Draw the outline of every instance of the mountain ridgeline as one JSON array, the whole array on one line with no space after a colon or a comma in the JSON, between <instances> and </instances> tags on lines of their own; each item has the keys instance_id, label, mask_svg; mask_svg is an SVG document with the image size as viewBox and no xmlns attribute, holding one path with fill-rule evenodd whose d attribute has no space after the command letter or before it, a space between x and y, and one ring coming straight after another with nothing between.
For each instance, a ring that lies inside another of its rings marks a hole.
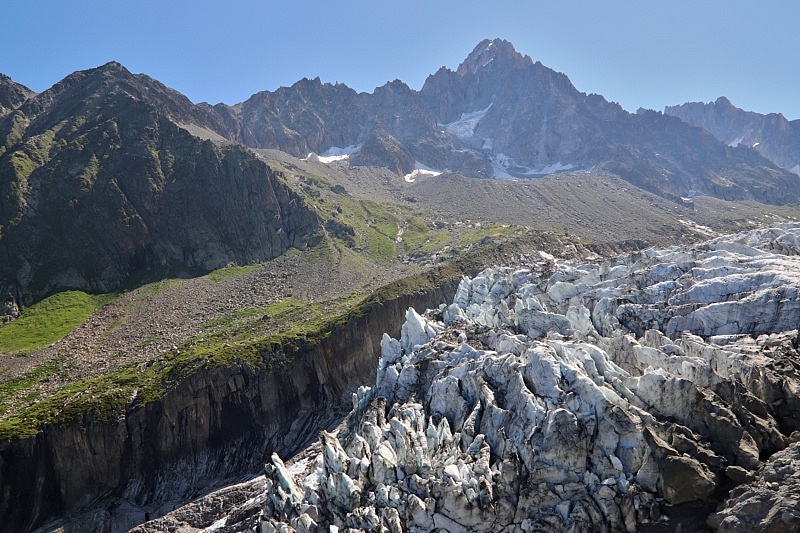
<instances>
[{"instance_id":1,"label":"mountain ridgeline","mask_svg":"<svg viewBox=\"0 0 800 533\"><path fill-rule=\"evenodd\" d=\"M751 147L780 167L796 174L800 175L800 120L789 121L782 114L772 113L765 115L736 108L726 97L720 97L715 102L707 103L694 102L665 108L665 114L677 117L694 126L701 127L713 134L717 139L730 146L745 145Z\"/></svg>"},{"instance_id":2,"label":"mountain ridgeline","mask_svg":"<svg viewBox=\"0 0 800 533\"><path fill-rule=\"evenodd\" d=\"M74 73L39 95L5 77L0 79L0 294L24 303L65 287L105 292L122 286L132 275L206 271L229 264L268 260L293 247L308 246L324 232L317 216L277 173L247 148L276 148L298 157L347 148L350 166L382 166L404 175L419 167L453 172L476 178L534 178L564 170L614 173L634 185L671 200L697 195L780 204L800 199L800 180L742 142L733 147L675 117L651 111L631 114L601 96L579 92L566 77L517 52L509 42L497 39L482 41L455 71L442 67L417 92L398 80L361 94L344 85L304 79L287 88L261 92L234 106L191 103L185 96L144 75L133 75L117 63Z\"/></svg>"},{"instance_id":3,"label":"mountain ridgeline","mask_svg":"<svg viewBox=\"0 0 800 533\"><path fill-rule=\"evenodd\" d=\"M753 199L770 203L795 201L800 193L798 181L746 146L726 146L707 132L658 112L629 113L601 96L579 92L566 77L518 53L511 44L501 39L482 41L455 71L443 67L428 78L419 92L400 81L392 81L370 93L358 93L342 84L333 85L306 79L273 92L261 92L235 107L215 105L218 116L234 116L239 129L226 131L226 135L251 147L277 148L301 158L310 152L323 153L334 147L357 147L350 164L378 164L406 174L418 165L480 178L532 178L563 170L611 171L637 186L669 198L705 194L732 200Z\"/></svg>"}]
</instances>

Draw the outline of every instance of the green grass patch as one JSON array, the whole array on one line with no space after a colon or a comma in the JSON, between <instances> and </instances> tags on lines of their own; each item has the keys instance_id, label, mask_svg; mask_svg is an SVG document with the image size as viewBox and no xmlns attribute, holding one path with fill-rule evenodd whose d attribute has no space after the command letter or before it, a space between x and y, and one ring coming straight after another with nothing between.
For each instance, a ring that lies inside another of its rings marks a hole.
<instances>
[{"instance_id":1,"label":"green grass patch","mask_svg":"<svg viewBox=\"0 0 800 533\"><path fill-rule=\"evenodd\" d=\"M486 239L507 239L516 236L521 236L526 232L522 227L497 224L490 224L490 225L468 228L462 235L458 243L458 247L468 247L479 243Z\"/></svg>"},{"instance_id":2,"label":"green grass patch","mask_svg":"<svg viewBox=\"0 0 800 533\"><path fill-rule=\"evenodd\" d=\"M262 267L258 264L256 265L250 265L227 267L221 268L211 272L206 276L213 282L218 283L226 279L245 275Z\"/></svg>"},{"instance_id":3,"label":"green grass patch","mask_svg":"<svg viewBox=\"0 0 800 533\"><path fill-rule=\"evenodd\" d=\"M110 423L116 418L123 415L126 406L132 397L151 398L157 397L154 392L160 384L164 367L163 363L141 368L136 365L129 365L107 376L78 381L65 386L55 394L40 401L1 421L0 422L0 440L6 440L31 437L37 434L43 424L70 424L86 418L102 423Z\"/></svg>"},{"instance_id":4,"label":"green grass patch","mask_svg":"<svg viewBox=\"0 0 800 533\"><path fill-rule=\"evenodd\" d=\"M19 403L28 404L34 401L41 395L36 386L48 379L61 369L64 359L62 356L51 360L36 367L22 376L0 383L0 416L4 416Z\"/></svg>"},{"instance_id":5,"label":"green grass patch","mask_svg":"<svg viewBox=\"0 0 800 533\"><path fill-rule=\"evenodd\" d=\"M340 197L338 207L341 207L340 221L353 229L354 233L353 241L356 248L366 252L369 259L379 264L385 265L390 263L397 257L396 238L400 221L402 217L385 206L372 201L358 200L352 200Z\"/></svg>"},{"instance_id":6,"label":"green grass patch","mask_svg":"<svg viewBox=\"0 0 800 533\"><path fill-rule=\"evenodd\" d=\"M201 329L210 329L224 327L229 327L238 322L263 315L263 310L259 308L250 308L237 311L227 316L214 319L201 325Z\"/></svg>"},{"instance_id":7,"label":"green grass patch","mask_svg":"<svg viewBox=\"0 0 800 533\"><path fill-rule=\"evenodd\" d=\"M322 217L328 235L335 239L340 239L347 242L348 246L362 254L375 263L386 266L396 259L398 254L396 243L397 232L403 218L398 207L369 200L354 199L346 195L343 187L334 185L328 179L312 174L300 178L304 185L298 190L308 205Z\"/></svg>"},{"instance_id":8,"label":"green grass patch","mask_svg":"<svg viewBox=\"0 0 800 533\"><path fill-rule=\"evenodd\" d=\"M65 291L51 296L25 309L16 320L0 328L0 352L6 354L24 354L51 344L61 339L81 324L95 310L112 302L117 296L116 294L90 295L81 291Z\"/></svg>"}]
</instances>

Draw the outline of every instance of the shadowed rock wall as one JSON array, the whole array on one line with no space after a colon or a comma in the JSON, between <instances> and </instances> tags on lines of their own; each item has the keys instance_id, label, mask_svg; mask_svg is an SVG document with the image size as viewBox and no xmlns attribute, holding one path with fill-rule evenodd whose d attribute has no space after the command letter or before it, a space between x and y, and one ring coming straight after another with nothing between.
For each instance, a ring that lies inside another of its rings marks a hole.
<instances>
[{"instance_id":1,"label":"shadowed rock wall","mask_svg":"<svg viewBox=\"0 0 800 533\"><path fill-rule=\"evenodd\" d=\"M351 393L359 386L374 382L381 335L387 331L397 335L407 307L422 309L450 300L459 280L451 280L440 287L423 292L398 296L388 301L374 303L363 316L356 317L278 371L262 371L244 364L213 368L184 380L162 399L133 410L115 424L103 425L91 422L64 427L48 427L35 438L0 443L0 519L5 531L29 531L52 519L89 509L97 510L101 521L122 531L145 520L145 509L155 518L165 504L192 498L224 479L257 472L273 450L287 457L303 448L325 426L351 407Z\"/></svg>"}]
</instances>

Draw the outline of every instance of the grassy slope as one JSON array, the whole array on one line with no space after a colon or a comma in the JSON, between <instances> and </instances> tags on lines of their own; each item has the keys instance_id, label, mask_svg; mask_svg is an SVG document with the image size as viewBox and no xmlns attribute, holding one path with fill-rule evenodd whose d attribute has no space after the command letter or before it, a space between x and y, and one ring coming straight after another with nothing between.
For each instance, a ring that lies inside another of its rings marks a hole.
<instances>
[{"instance_id":1,"label":"grassy slope","mask_svg":"<svg viewBox=\"0 0 800 533\"><path fill-rule=\"evenodd\" d=\"M77 327L96 309L113 301L116 295L90 295L80 291L65 291L51 296L25 309L19 318L0 329L0 354L24 354L58 341Z\"/></svg>"},{"instance_id":2,"label":"grassy slope","mask_svg":"<svg viewBox=\"0 0 800 533\"><path fill-rule=\"evenodd\" d=\"M446 265L431 272L394 282L367 296L358 291L325 301L303 302L291 296L263 308L243 309L226 317L205 323L206 332L188 340L180 346L153 360L126 365L106 375L70 383L51 395L42 398L36 391L38 384L50 379L63 368L65 361L61 359L51 360L20 377L0 384L0 440L30 437L37 433L42 424L68 424L87 416L99 422L111 422L130 408L156 400L180 381L204 369L217 365L245 364L269 371L279 369L304 350L316 344L352 318L366 313L375 302L386 300L408 291L432 288L444 281L461 275L461 270Z\"/></svg>"}]
</instances>

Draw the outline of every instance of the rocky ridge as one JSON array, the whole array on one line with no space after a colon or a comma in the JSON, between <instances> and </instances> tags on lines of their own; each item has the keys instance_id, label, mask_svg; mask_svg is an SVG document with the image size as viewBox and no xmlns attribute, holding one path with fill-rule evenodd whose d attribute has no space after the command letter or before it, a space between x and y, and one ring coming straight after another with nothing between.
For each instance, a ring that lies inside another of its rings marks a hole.
<instances>
[{"instance_id":1,"label":"rocky ridge","mask_svg":"<svg viewBox=\"0 0 800 533\"><path fill-rule=\"evenodd\" d=\"M706 129L718 139L729 146L744 146L751 147L778 166L796 174L800 174L800 120L789 121L780 113L762 114L743 110L734 106L726 97L720 97L716 101L707 103L694 102L665 107L664 114L677 117L691 125Z\"/></svg>"},{"instance_id":2,"label":"rocky ridge","mask_svg":"<svg viewBox=\"0 0 800 533\"><path fill-rule=\"evenodd\" d=\"M791 478L799 432L797 329L800 226L794 225L716 239L688 249L647 250L597 264L552 261L550 256L524 268L494 268L461 282L453 302L423 316L409 308L399 341L384 335L375 386L358 389L346 426L336 435L322 432L317 457L288 469L276 454L267 466L260 531L541 531L635 531L648 524L669 526L669 515L683 504L705 502L691 527L698 528L731 487L741 484L707 525L728 532L743 524L751 531L796 531L800 515L794 488L781 488L779 481ZM217 521L218 531L237 531L234 519Z\"/></svg>"}]
</instances>

